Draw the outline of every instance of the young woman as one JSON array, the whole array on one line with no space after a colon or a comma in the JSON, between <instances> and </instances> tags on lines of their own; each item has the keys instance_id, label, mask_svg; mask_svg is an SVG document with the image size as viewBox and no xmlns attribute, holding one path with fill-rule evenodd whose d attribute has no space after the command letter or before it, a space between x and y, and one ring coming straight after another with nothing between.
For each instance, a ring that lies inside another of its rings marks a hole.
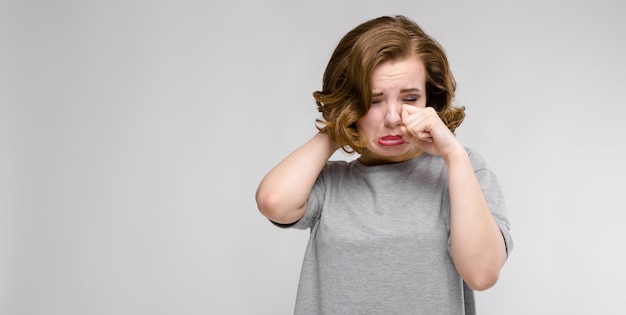
<instances>
[{"instance_id":1,"label":"young woman","mask_svg":"<svg viewBox=\"0 0 626 315\"><path fill-rule=\"evenodd\" d=\"M318 120L319 132L270 171L260 183L256 196L259 211L278 226L311 230L300 279L295 314L468 314L474 312L473 290L484 290L494 286L512 245L505 205L497 179L478 153L463 146L453 134L464 118L464 109L452 106L456 86L444 50L414 22L402 16L382 17L365 22L346 34L335 49L324 74L322 90L313 93L323 118ZM355 161L327 161L338 148L360 154Z\"/></svg>"}]
</instances>

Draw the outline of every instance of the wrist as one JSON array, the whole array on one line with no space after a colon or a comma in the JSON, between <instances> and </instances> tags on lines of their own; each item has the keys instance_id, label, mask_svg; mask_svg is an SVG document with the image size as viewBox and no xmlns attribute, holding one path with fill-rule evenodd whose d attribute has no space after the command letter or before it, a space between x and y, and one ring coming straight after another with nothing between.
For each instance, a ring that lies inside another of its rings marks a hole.
<instances>
[{"instance_id":1,"label":"wrist","mask_svg":"<svg viewBox=\"0 0 626 315\"><path fill-rule=\"evenodd\" d=\"M456 143L458 144L451 150L446 154L442 156L445 162L448 166L453 163L460 160L466 160L469 158L466 150L460 143Z\"/></svg>"}]
</instances>

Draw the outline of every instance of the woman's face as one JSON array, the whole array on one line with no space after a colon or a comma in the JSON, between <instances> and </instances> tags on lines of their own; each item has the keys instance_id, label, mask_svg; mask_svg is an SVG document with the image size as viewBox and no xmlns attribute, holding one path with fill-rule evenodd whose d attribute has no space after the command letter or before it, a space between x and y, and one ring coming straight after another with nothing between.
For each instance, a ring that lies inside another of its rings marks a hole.
<instances>
[{"instance_id":1,"label":"woman's face","mask_svg":"<svg viewBox=\"0 0 626 315\"><path fill-rule=\"evenodd\" d=\"M424 108L426 104L426 92L425 88L426 74L423 62L414 56L405 59L389 60L380 64L373 70L371 79L372 91L372 104L366 115L357 121L357 128L366 141L366 148L361 155L360 161L367 165L375 165L405 161L413 158L422 153L415 145L409 142L410 136L403 124L401 117L402 108L403 104Z\"/></svg>"}]
</instances>

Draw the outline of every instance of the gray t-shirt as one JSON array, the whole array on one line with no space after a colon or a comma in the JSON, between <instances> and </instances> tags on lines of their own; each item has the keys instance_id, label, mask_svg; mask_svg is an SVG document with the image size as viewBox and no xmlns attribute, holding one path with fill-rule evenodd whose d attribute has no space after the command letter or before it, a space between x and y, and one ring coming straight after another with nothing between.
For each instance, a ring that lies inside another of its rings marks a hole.
<instances>
[{"instance_id":1,"label":"gray t-shirt","mask_svg":"<svg viewBox=\"0 0 626 315\"><path fill-rule=\"evenodd\" d=\"M406 162L368 167L358 162L330 161L321 172L313 188L305 214L293 227L301 229L311 228L311 232L302 267L295 310L295 314L465 314L474 313L474 300L472 291L465 285L455 269L449 251L450 219L450 206L446 165L441 158L426 153ZM502 232L508 251L513 249L504 201L496 177L486 166L481 156L468 149L470 159L491 211Z\"/></svg>"}]
</instances>

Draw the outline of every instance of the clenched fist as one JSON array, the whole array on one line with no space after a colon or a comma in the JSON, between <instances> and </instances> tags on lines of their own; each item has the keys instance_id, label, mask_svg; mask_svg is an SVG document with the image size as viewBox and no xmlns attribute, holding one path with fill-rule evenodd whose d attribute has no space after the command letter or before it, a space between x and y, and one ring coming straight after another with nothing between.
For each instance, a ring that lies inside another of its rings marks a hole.
<instances>
[{"instance_id":1,"label":"clenched fist","mask_svg":"<svg viewBox=\"0 0 626 315\"><path fill-rule=\"evenodd\" d=\"M419 147L419 149L432 155L442 156L446 158L451 154L465 149L454 135L440 118L436 111L431 107L420 108L416 106L404 104L402 107L401 119L407 134L411 135L410 141Z\"/></svg>"}]
</instances>

